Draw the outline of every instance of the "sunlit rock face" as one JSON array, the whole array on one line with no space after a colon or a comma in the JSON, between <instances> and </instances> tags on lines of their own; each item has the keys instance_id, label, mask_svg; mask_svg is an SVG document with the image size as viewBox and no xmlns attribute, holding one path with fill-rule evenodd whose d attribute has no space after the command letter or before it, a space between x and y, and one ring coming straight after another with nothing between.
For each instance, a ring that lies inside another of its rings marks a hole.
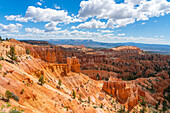
<instances>
[{"instance_id":1,"label":"sunlit rock face","mask_svg":"<svg viewBox=\"0 0 170 113\"><path fill-rule=\"evenodd\" d=\"M103 90L105 91L113 97L117 97L116 98L120 103L125 105L127 109L128 108L130 110L136 106L137 105L138 105L139 96L138 92L138 88L136 84L131 82L122 81L121 79L112 78L111 77L109 81L105 81L103 85Z\"/></svg>"}]
</instances>

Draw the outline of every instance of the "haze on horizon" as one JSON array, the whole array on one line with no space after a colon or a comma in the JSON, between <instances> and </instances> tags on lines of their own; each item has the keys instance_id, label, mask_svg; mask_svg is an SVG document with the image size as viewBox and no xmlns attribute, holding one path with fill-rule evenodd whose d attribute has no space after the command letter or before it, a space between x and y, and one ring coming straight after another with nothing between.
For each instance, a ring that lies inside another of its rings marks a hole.
<instances>
[{"instance_id":1,"label":"haze on horizon","mask_svg":"<svg viewBox=\"0 0 170 113\"><path fill-rule=\"evenodd\" d=\"M170 0L84 0L73 0L75 1L67 0L17 0L17 2L13 0L0 0L0 35L3 38L27 39L41 40L54 39L91 39L95 41L112 43L121 42L149 43L150 44L166 44L170 45L170 20Z\"/></svg>"}]
</instances>

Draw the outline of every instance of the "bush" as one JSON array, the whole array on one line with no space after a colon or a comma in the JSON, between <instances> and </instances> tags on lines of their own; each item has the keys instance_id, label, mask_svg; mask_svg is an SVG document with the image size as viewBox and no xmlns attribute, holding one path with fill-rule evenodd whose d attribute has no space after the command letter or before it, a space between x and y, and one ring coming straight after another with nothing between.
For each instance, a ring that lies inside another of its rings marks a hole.
<instances>
[{"instance_id":1,"label":"bush","mask_svg":"<svg viewBox=\"0 0 170 113\"><path fill-rule=\"evenodd\" d=\"M43 85L45 83L44 76L45 75L41 75L39 79L40 85Z\"/></svg>"},{"instance_id":2,"label":"bush","mask_svg":"<svg viewBox=\"0 0 170 113\"><path fill-rule=\"evenodd\" d=\"M81 99L81 95L79 95L79 99L77 100L83 101Z\"/></svg>"},{"instance_id":3,"label":"bush","mask_svg":"<svg viewBox=\"0 0 170 113\"><path fill-rule=\"evenodd\" d=\"M23 88L20 93L21 94L23 94L24 90Z\"/></svg>"},{"instance_id":4,"label":"bush","mask_svg":"<svg viewBox=\"0 0 170 113\"><path fill-rule=\"evenodd\" d=\"M58 85L61 86L62 84L61 79L59 79Z\"/></svg>"},{"instance_id":5,"label":"bush","mask_svg":"<svg viewBox=\"0 0 170 113\"><path fill-rule=\"evenodd\" d=\"M30 54L30 50L28 49L26 49L26 54Z\"/></svg>"},{"instance_id":6,"label":"bush","mask_svg":"<svg viewBox=\"0 0 170 113\"><path fill-rule=\"evenodd\" d=\"M0 70L2 70L2 65L0 63Z\"/></svg>"},{"instance_id":7,"label":"bush","mask_svg":"<svg viewBox=\"0 0 170 113\"><path fill-rule=\"evenodd\" d=\"M88 97L88 103L90 103L90 97Z\"/></svg>"},{"instance_id":8,"label":"bush","mask_svg":"<svg viewBox=\"0 0 170 113\"><path fill-rule=\"evenodd\" d=\"M5 95L6 98L8 99L12 98L12 93L8 90L6 90Z\"/></svg>"},{"instance_id":9,"label":"bush","mask_svg":"<svg viewBox=\"0 0 170 113\"><path fill-rule=\"evenodd\" d=\"M4 60L4 57L0 56L0 60Z\"/></svg>"},{"instance_id":10,"label":"bush","mask_svg":"<svg viewBox=\"0 0 170 113\"><path fill-rule=\"evenodd\" d=\"M19 97L17 96L13 93L12 93L8 90L6 90L5 95L6 98L8 99L12 98L17 101L19 101Z\"/></svg>"},{"instance_id":11,"label":"bush","mask_svg":"<svg viewBox=\"0 0 170 113\"><path fill-rule=\"evenodd\" d=\"M102 102L100 108L103 108L103 104Z\"/></svg>"},{"instance_id":12,"label":"bush","mask_svg":"<svg viewBox=\"0 0 170 113\"><path fill-rule=\"evenodd\" d=\"M73 99L75 99L76 95L75 91L73 90L72 96L73 94Z\"/></svg>"}]
</instances>

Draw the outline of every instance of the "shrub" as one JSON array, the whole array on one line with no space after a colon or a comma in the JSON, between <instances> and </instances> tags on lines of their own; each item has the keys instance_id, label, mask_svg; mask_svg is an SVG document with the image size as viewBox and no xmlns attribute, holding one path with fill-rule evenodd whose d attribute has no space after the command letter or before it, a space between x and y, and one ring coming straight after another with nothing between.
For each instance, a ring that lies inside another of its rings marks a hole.
<instances>
[{"instance_id":1,"label":"shrub","mask_svg":"<svg viewBox=\"0 0 170 113\"><path fill-rule=\"evenodd\" d=\"M61 79L59 79L58 85L61 86L62 84Z\"/></svg>"},{"instance_id":2,"label":"shrub","mask_svg":"<svg viewBox=\"0 0 170 113\"><path fill-rule=\"evenodd\" d=\"M88 103L90 103L90 97L88 97Z\"/></svg>"},{"instance_id":3,"label":"shrub","mask_svg":"<svg viewBox=\"0 0 170 113\"><path fill-rule=\"evenodd\" d=\"M144 101L144 97L141 96L141 101L142 99L141 104L143 106L145 106L146 102Z\"/></svg>"},{"instance_id":4,"label":"shrub","mask_svg":"<svg viewBox=\"0 0 170 113\"><path fill-rule=\"evenodd\" d=\"M6 98L8 99L12 98L12 93L8 90L6 90L5 95Z\"/></svg>"},{"instance_id":5,"label":"shrub","mask_svg":"<svg viewBox=\"0 0 170 113\"><path fill-rule=\"evenodd\" d=\"M27 47L26 52L26 54L30 54L30 51Z\"/></svg>"},{"instance_id":6,"label":"shrub","mask_svg":"<svg viewBox=\"0 0 170 113\"><path fill-rule=\"evenodd\" d=\"M73 99L75 99L76 95L75 91L73 90L72 96L73 94Z\"/></svg>"},{"instance_id":7,"label":"shrub","mask_svg":"<svg viewBox=\"0 0 170 113\"><path fill-rule=\"evenodd\" d=\"M39 79L40 85L43 85L45 83L44 76L45 75L41 75Z\"/></svg>"},{"instance_id":8,"label":"shrub","mask_svg":"<svg viewBox=\"0 0 170 113\"><path fill-rule=\"evenodd\" d=\"M4 57L0 56L0 60L4 60Z\"/></svg>"},{"instance_id":9,"label":"shrub","mask_svg":"<svg viewBox=\"0 0 170 113\"><path fill-rule=\"evenodd\" d=\"M79 99L77 100L83 101L81 99L81 95L79 95Z\"/></svg>"},{"instance_id":10,"label":"shrub","mask_svg":"<svg viewBox=\"0 0 170 113\"><path fill-rule=\"evenodd\" d=\"M103 108L103 104L102 102L100 108Z\"/></svg>"},{"instance_id":11,"label":"shrub","mask_svg":"<svg viewBox=\"0 0 170 113\"><path fill-rule=\"evenodd\" d=\"M168 110L168 106L166 101L164 100L162 103L163 107L162 108L164 112L167 110Z\"/></svg>"},{"instance_id":12,"label":"shrub","mask_svg":"<svg viewBox=\"0 0 170 113\"><path fill-rule=\"evenodd\" d=\"M2 65L0 63L0 70L2 70Z\"/></svg>"},{"instance_id":13,"label":"shrub","mask_svg":"<svg viewBox=\"0 0 170 113\"><path fill-rule=\"evenodd\" d=\"M14 100L19 101L19 97L17 96L13 93L8 90L6 90L5 95L6 98L8 99L13 98Z\"/></svg>"},{"instance_id":14,"label":"shrub","mask_svg":"<svg viewBox=\"0 0 170 113\"><path fill-rule=\"evenodd\" d=\"M23 88L20 93L21 94L23 94L24 90Z\"/></svg>"}]
</instances>

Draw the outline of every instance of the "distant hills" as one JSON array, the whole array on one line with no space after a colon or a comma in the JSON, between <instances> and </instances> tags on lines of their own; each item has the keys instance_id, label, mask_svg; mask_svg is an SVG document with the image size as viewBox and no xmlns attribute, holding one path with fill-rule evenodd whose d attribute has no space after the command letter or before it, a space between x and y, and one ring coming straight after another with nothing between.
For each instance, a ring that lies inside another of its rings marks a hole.
<instances>
[{"instance_id":1,"label":"distant hills","mask_svg":"<svg viewBox=\"0 0 170 113\"><path fill-rule=\"evenodd\" d=\"M47 41L37 40L20 40L18 41L24 42L29 44L43 46L48 46L46 45L50 46L53 44L51 44Z\"/></svg>"},{"instance_id":2,"label":"distant hills","mask_svg":"<svg viewBox=\"0 0 170 113\"><path fill-rule=\"evenodd\" d=\"M143 50L146 51L157 53L163 54L166 55L170 55L170 45L153 44L135 43L131 42L123 43L107 43L99 42L91 40L87 40L75 39L49 39L51 40L46 40L50 43L54 45L83 45L87 47L96 48L111 48L119 46L134 46L138 47Z\"/></svg>"}]
</instances>

